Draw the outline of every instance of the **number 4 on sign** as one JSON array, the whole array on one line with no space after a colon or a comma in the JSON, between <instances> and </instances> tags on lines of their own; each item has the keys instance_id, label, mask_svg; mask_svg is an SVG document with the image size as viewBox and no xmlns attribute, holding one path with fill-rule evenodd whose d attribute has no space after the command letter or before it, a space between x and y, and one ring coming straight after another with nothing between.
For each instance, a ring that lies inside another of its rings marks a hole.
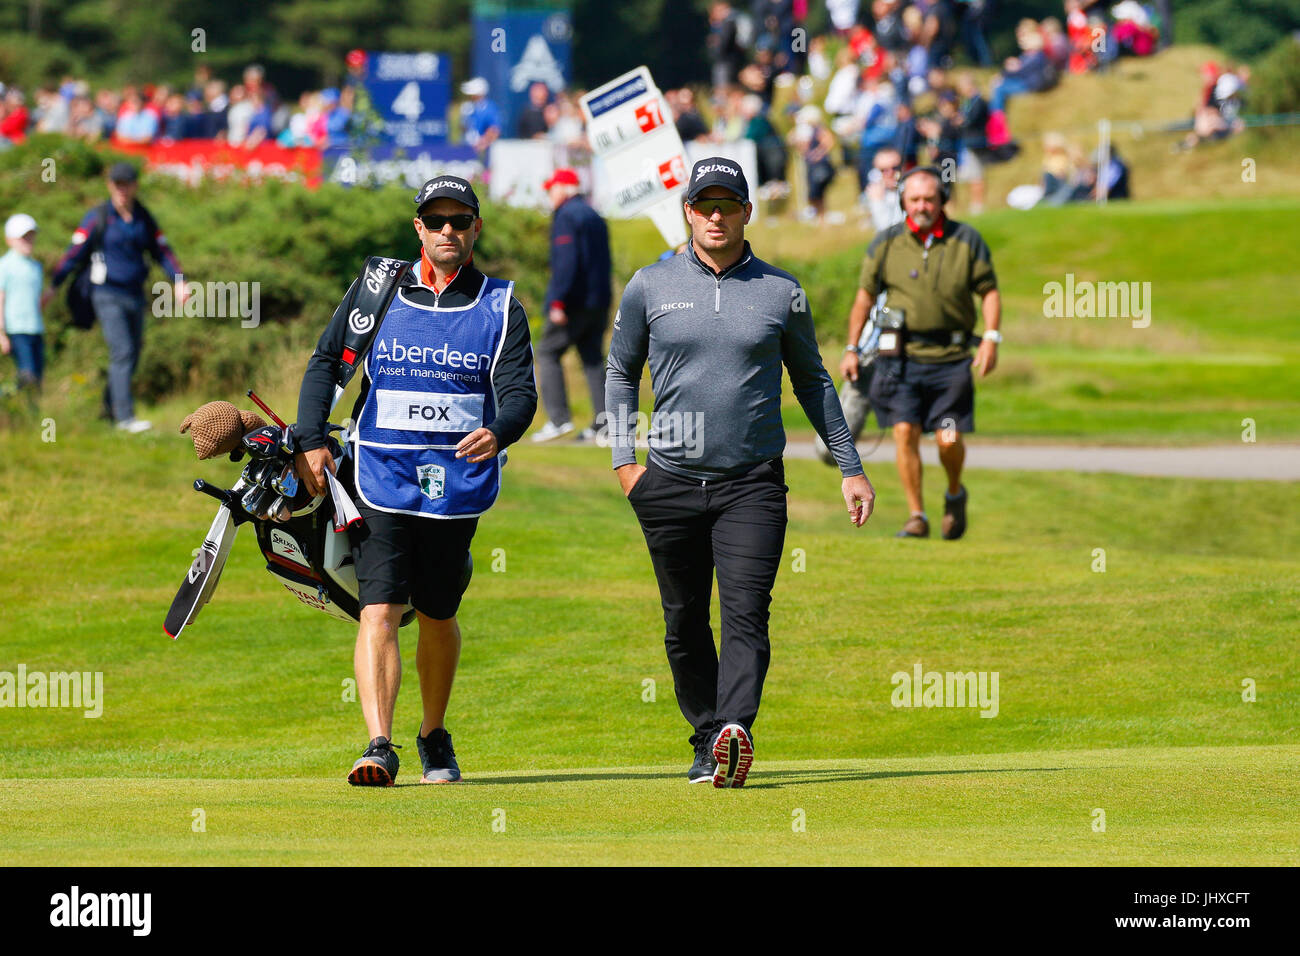
<instances>
[{"instance_id":1,"label":"number 4 on sign","mask_svg":"<svg viewBox=\"0 0 1300 956\"><path fill-rule=\"evenodd\" d=\"M404 116L409 121L415 122L422 114L423 106L420 97L419 83L412 81L406 83L392 103L391 110L394 114Z\"/></svg>"}]
</instances>

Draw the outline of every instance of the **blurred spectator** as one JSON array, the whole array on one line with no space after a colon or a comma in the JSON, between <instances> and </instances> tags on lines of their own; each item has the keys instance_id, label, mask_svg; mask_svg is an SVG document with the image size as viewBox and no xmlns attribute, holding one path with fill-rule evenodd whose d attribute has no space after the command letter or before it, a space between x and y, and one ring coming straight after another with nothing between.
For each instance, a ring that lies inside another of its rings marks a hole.
<instances>
[{"instance_id":1,"label":"blurred spectator","mask_svg":"<svg viewBox=\"0 0 1300 956\"><path fill-rule=\"evenodd\" d=\"M255 91L249 91L248 101L252 109L248 121L247 134L240 145L248 149L254 148L264 141L273 137L273 122L272 105L267 96L267 89L260 85Z\"/></svg>"},{"instance_id":2,"label":"blurred spectator","mask_svg":"<svg viewBox=\"0 0 1300 956\"><path fill-rule=\"evenodd\" d=\"M1074 73L1081 73L1095 68L1099 63L1098 52L1104 47L1105 37L1105 25L1090 20L1085 10L1083 0L1065 0L1067 38L1070 46L1068 69Z\"/></svg>"},{"instance_id":3,"label":"blurred spectator","mask_svg":"<svg viewBox=\"0 0 1300 956\"><path fill-rule=\"evenodd\" d=\"M227 140L232 145L242 145L248 135L250 121L255 111L255 106L249 98L244 85L240 84L231 88L229 96L229 104L226 114L226 122Z\"/></svg>"},{"instance_id":4,"label":"blurred spectator","mask_svg":"<svg viewBox=\"0 0 1300 956\"><path fill-rule=\"evenodd\" d=\"M69 104L69 121L68 134L72 137L94 143L105 137L104 115L95 108L88 97L80 95L74 97Z\"/></svg>"},{"instance_id":5,"label":"blurred spectator","mask_svg":"<svg viewBox=\"0 0 1300 956\"><path fill-rule=\"evenodd\" d=\"M994 0L956 0L959 36L971 59L979 66L990 66L993 61L985 33L985 29L989 20Z\"/></svg>"},{"instance_id":6,"label":"blurred spectator","mask_svg":"<svg viewBox=\"0 0 1300 956\"><path fill-rule=\"evenodd\" d=\"M4 233L9 250L0 260L0 353L14 356L20 387L39 389L43 378L44 362L44 326L42 318L42 301L43 271L41 263L32 256L37 232L37 223L29 214L17 213L6 219Z\"/></svg>"},{"instance_id":7,"label":"blurred spectator","mask_svg":"<svg viewBox=\"0 0 1300 956\"><path fill-rule=\"evenodd\" d=\"M875 38L881 47L901 58L905 55L912 45L912 40L902 18L903 0L873 0L871 10L875 26Z\"/></svg>"},{"instance_id":8,"label":"blurred spectator","mask_svg":"<svg viewBox=\"0 0 1300 956\"><path fill-rule=\"evenodd\" d=\"M832 26L842 36L848 35L858 23L859 7L859 0L824 0Z\"/></svg>"},{"instance_id":9,"label":"blurred spectator","mask_svg":"<svg viewBox=\"0 0 1300 956\"><path fill-rule=\"evenodd\" d=\"M1055 206L1086 199L1091 186L1085 181L1085 164L1078 148L1067 142L1064 136L1058 133L1046 133L1043 138L1042 205Z\"/></svg>"},{"instance_id":10,"label":"blurred spectator","mask_svg":"<svg viewBox=\"0 0 1300 956\"><path fill-rule=\"evenodd\" d=\"M736 82L746 59L746 46L752 41L752 22L738 14L728 2L713 2L709 8L709 33L707 39L707 50L711 68L711 79L714 87L723 87Z\"/></svg>"},{"instance_id":11,"label":"blurred spectator","mask_svg":"<svg viewBox=\"0 0 1300 956\"><path fill-rule=\"evenodd\" d=\"M924 15L917 6L907 6L902 13L903 22L909 42L903 61L909 96L917 96L925 91L924 77L929 68L930 58L929 50L924 40L925 26Z\"/></svg>"},{"instance_id":12,"label":"blurred spectator","mask_svg":"<svg viewBox=\"0 0 1300 956\"><path fill-rule=\"evenodd\" d=\"M462 133L465 142L475 149L480 157L484 157L494 141L501 135L501 124L499 112L496 107L487 97L489 90L488 81L481 77L475 77L461 84L460 91L470 99L460 107Z\"/></svg>"},{"instance_id":13,"label":"blurred spectator","mask_svg":"<svg viewBox=\"0 0 1300 956\"><path fill-rule=\"evenodd\" d=\"M338 145L346 143L353 113L352 109L355 93L354 87L346 87L341 90L334 88L326 88L321 94L325 120L325 131L328 145Z\"/></svg>"},{"instance_id":14,"label":"blurred spectator","mask_svg":"<svg viewBox=\"0 0 1300 956\"><path fill-rule=\"evenodd\" d=\"M1005 62L1003 72L992 80L992 92L991 109L996 112L1004 111L1007 99L1015 95L1046 90L1056 83L1056 74L1044 50L1044 41L1037 24L1033 20L1023 19L1016 28L1016 37L1022 51L1021 56L1008 58Z\"/></svg>"},{"instance_id":15,"label":"blurred spectator","mask_svg":"<svg viewBox=\"0 0 1300 956\"><path fill-rule=\"evenodd\" d=\"M899 102L895 108L895 114L896 124L891 143L898 151L902 157L906 170L917 164L917 156L920 140L911 105L905 102Z\"/></svg>"},{"instance_id":16,"label":"blurred spectator","mask_svg":"<svg viewBox=\"0 0 1300 956\"><path fill-rule=\"evenodd\" d=\"M888 53L876 40L875 36L864 27L859 25L851 30L849 36L849 47L859 66L870 76L877 77L883 74L886 68L885 60Z\"/></svg>"},{"instance_id":17,"label":"blurred spectator","mask_svg":"<svg viewBox=\"0 0 1300 956\"><path fill-rule=\"evenodd\" d=\"M205 139L212 138L209 132L210 121L201 93L188 92L184 97L184 112L181 124L181 139Z\"/></svg>"},{"instance_id":18,"label":"blurred spectator","mask_svg":"<svg viewBox=\"0 0 1300 956\"><path fill-rule=\"evenodd\" d=\"M854 110L854 103L857 97L859 85L863 72L856 63L852 49L846 46L840 49L836 57L836 69L831 77L823 103L823 108L832 118L832 124L837 117L850 116Z\"/></svg>"},{"instance_id":19,"label":"blurred spectator","mask_svg":"<svg viewBox=\"0 0 1300 956\"><path fill-rule=\"evenodd\" d=\"M861 134L859 138L857 164L860 191L865 191L876 152L883 147L893 145L898 131L897 109L899 102L895 89L889 81L875 79L867 76L854 113L861 117Z\"/></svg>"},{"instance_id":20,"label":"blurred spectator","mask_svg":"<svg viewBox=\"0 0 1300 956\"><path fill-rule=\"evenodd\" d=\"M825 36L816 36L810 41L808 47L807 62L809 75L816 81L823 82L829 79L831 75L831 61L826 51L827 44Z\"/></svg>"},{"instance_id":21,"label":"blurred spectator","mask_svg":"<svg viewBox=\"0 0 1300 956\"><path fill-rule=\"evenodd\" d=\"M104 138L111 138L115 133L116 117L120 108L121 102L118 94L109 89L105 88L95 92L95 111L102 124L102 134Z\"/></svg>"},{"instance_id":22,"label":"blurred spectator","mask_svg":"<svg viewBox=\"0 0 1300 956\"><path fill-rule=\"evenodd\" d=\"M53 133L62 134L68 132L69 113L67 100L52 86L46 86L38 90L35 95L35 111L33 117L37 131L43 133Z\"/></svg>"},{"instance_id":23,"label":"blurred spectator","mask_svg":"<svg viewBox=\"0 0 1300 956\"><path fill-rule=\"evenodd\" d=\"M956 16L949 0L915 0L915 6L921 12L923 19L921 39L927 51L928 65L946 66L950 64L952 52L958 31L958 25Z\"/></svg>"},{"instance_id":24,"label":"blurred spectator","mask_svg":"<svg viewBox=\"0 0 1300 956\"><path fill-rule=\"evenodd\" d=\"M785 171L788 159L785 143L772 125L762 100L758 95L750 93L743 95L740 106L740 114L746 121L743 137L755 143L759 182L759 197L771 199L788 194Z\"/></svg>"},{"instance_id":25,"label":"blurred spectator","mask_svg":"<svg viewBox=\"0 0 1300 956\"><path fill-rule=\"evenodd\" d=\"M520 139L545 138L549 129L546 119L546 107L550 100L550 91L544 82L537 81L530 84L528 92L529 104L521 113L518 120L516 135Z\"/></svg>"},{"instance_id":26,"label":"blurred spectator","mask_svg":"<svg viewBox=\"0 0 1300 956\"><path fill-rule=\"evenodd\" d=\"M4 91L3 106L0 110L0 136L15 143L20 143L25 139L30 117L25 102L25 97L21 90L15 87L9 87Z\"/></svg>"},{"instance_id":27,"label":"blurred spectator","mask_svg":"<svg viewBox=\"0 0 1300 956\"><path fill-rule=\"evenodd\" d=\"M695 141L708 141L711 132L696 108L694 92L690 87L682 87L667 97L679 135L684 143Z\"/></svg>"},{"instance_id":28,"label":"blurred spectator","mask_svg":"<svg viewBox=\"0 0 1300 956\"><path fill-rule=\"evenodd\" d=\"M793 0L756 0L753 4L753 16L756 27L757 42L771 51L773 65L776 73L789 72L797 66L792 58L792 44L795 21Z\"/></svg>"},{"instance_id":29,"label":"blurred spectator","mask_svg":"<svg viewBox=\"0 0 1300 956\"><path fill-rule=\"evenodd\" d=\"M825 193L834 177L835 169L830 157L835 145L834 137L826 126L821 110L813 105L806 105L800 109L796 117L796 123L790 134L790 143L800 151L803 158L806 172L809 208L801 214L802 218L821 220L825 217Z\"/></svg>"},{"instance_id":30,"label":"blurred spectator","mask_svg":"<svg viewBox=\"0 0 1300 956\"><path fill-rule=\"evenodd\" d=\"M145 109L141 95L132 87L128 87L115 122L115 138L124 143L150 144L158 134L158 116L152 111Z\"/></svg>"},{"instance_id":31,"label":"blurred spectator","mask_svg":"<svg viewBox=\"0 0 1300 956\"><path fill-rule=\"evenodd\" d=\"M195 67L194 78L191 86L186 92L186 96L196 96L201 100L206 99L206 90L209 84L213 81L211 69L206 63L201 62Z\"/></svg>"},{"instance_id":32,"label":"blurred spectator","mask_svg":"<svg viewBox=\"0 0 1300 956\"><path fill-rule=\"evenodd\" d=\"M204 108L201 137L215 140L225 135L227 127L227 112L230 102L224 81L214 79L207 82L203 89Z\"/></svg>"},{"instance_id":33,"label":"blurred spectator","mask_svg":"<svg viewBox=\"0 0 1300 956\"><path fill-rule=\"evenodd\" d=\"M1059 19L1052 17L1047 17L1041 22L1040 29L1044 43L1044 51L1054 70L1059 74L1068 69L1071 52L1071 43Z\"/></svg>"},{"instance_id":34,"label":"blurred spectator","mask_svg":"<svg viewBox=\"0 0 1300 956\"><path fill-rule=\"evenodd\" d=\"M581 94L580 90L572 93L564 92L557 93L555 102L547 106L547 118L550 125L549 139L557 148L557 163L573 165L584 161L590 152L586 137L582 112L577 104Z\"/></svg>"},{"instance_id":35,"label":"blurred spectator","mask_svg":"<svg viewBox=\"0 0 1300 956\"><path fill-rule=\"evenodd\" d=\"M884 147L875 153L867 179L867 184L863 194L871 217L874 230L880 232L904 218L899 192L899 181L902 171L902 157L894 147Z\"/></svg>"},{"instance_id":36,"label":"blurred spectator","mask_svg":"<svg viewBox=\"0 0 1300 956\"><path fill-rule=\"evenodd\" d=\"M1087 198L1098 199L1104 186L1106 198L1116 200L1129 199L1129 170L1112 143L1106 155L1100 147L1095 151L1087 174L1091 181L1091 189Z\"/></svg>"},{"instance_id":37,"label":"blurred spectator","mask_svg":"<svg viewBox=\"0 0 1300 956\"><path fill-rule=\"evenodd\" d=\"M715 96L714 106L715 118L712 139L718 142L734 142L743 138L748 119L741 113L741 103L746 94L739 86L731 86Z\"/></svg>"},{"instance_id":38,"label":"blurred spectator","mask_svg":"<svg viewBox=\"0 0 1300 956\"><path fill-rule=\"evenodd\" d=\"M1112 13L1115 21L1109 32L1109 39L1113 42L1115 55L1149 56L1154 53L1159 40L1159 32L1152 24L1146 9L1134 0L1122 0L1113 9Z\"/></svg>"},{"instance_id":39,"label":"blurred spectator","mask_svg":"<svg viewBox=\"0 0 1300 956\"><path fill-rule=\"evenodd\" d=\"M167 141L173 141L185 138L185 108L184 99L179 93L169 93L162 105L158 123L159 139Z\"/></svg>"},{"instance_id":40,"label":"blurred spectator","mask_svg":"<svg viewBox=\"0 0 1300 956\"><path fill-rule=\"evenodd\" d=\"M1245 130L1245 125L1239 114L1242 107L1246 86L1250 73L1248 68L1243 66L1234 71L1221 71L1217 63L1209 62L1202 66L1202 73L1206 80L1200 101L1194 111L1192 132L1173 148L1185 150L1193 148L1204 141L1222 139Z\"/></svg>"},{"instance_id":41,"label":"blurred spectator","mask_svg":"<svg viewBox=\"0 0 1300 956\"><path fill-rule=\"evenodd\" d=\"M320 93L305 92L299 98L298 107L290 117L288 123L276 138L276 142L281 146L288 148L322 147L327 139L322 97Z\"/></svg>"}]
</instances>

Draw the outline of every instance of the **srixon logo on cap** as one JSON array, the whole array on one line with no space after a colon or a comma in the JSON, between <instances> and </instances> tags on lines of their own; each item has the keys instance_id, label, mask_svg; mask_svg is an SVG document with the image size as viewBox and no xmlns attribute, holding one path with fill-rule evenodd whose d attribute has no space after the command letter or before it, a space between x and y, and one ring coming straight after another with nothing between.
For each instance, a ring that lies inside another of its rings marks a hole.
<instances>
[{"instance_id":1,"label":"srixon logo on cap","mask_svg":"<svg viewBox=\"0 0 1300 956\"><path fill-rule=\"evenodd\" d=\"M449 180L441 180L436 182L432 182L427 185L423 191L422 200L434 191L441 188L447 187L451 187L463 192L468 191L465 184Z\"/></svg>"},{"instance_id":2,"label":"srixon logo on cap","mask_svg":"<svg viewBox=\"0 0 1300 956\"><path fill-rule=\"evenodd\" d=\"M709 172L724 172L733 176L740 176L739 171L731 167L719 164L711 164L697 168L695 177L697 181Z\"/></svg>"}]
</instances>

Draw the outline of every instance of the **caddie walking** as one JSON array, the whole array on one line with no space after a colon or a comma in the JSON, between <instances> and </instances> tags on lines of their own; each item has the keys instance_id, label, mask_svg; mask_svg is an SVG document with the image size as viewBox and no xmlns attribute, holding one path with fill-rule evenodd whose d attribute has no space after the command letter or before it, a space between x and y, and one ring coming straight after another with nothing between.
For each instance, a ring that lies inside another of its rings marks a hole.
<instances>
[{"instance_id":1,"label":"caddie walking","mask_svg":"<svg viewBox=\"0 0 1300 956\"><path fill-rule=\"evenodd\" d=\"M354 659L359 695L370 741L347 778L352 785L392 786L400 763L392 742L392 721L402 673L397 631L408 601L418 614L419 634L416 657L423 711L416 741L424 783L455 783L461 774L444 721L462 642L456 615L467 581L464 571L479 517L493 505L500 487L504 448L521 438L537 409L528 321L510 282L485 276L473 264L473 247L483 228L477 197L467 181L446 175L427 181L417 195L414 227L422 246L419 259L406 271L365 355L348 354L344 346L353 289L335 312L308 365L299 397L296 468L308 491L320 495L335 464L326 446L326 429L339 363L362 363L361 390L353 411L355 488L363 521L352 542L362 612Z\"/></svg>"}]
</instances>

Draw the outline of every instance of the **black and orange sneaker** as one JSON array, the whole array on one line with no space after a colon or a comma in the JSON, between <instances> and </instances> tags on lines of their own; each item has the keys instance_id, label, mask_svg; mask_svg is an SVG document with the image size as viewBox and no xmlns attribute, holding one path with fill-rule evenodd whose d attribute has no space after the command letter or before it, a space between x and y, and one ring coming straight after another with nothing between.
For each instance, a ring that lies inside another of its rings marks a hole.
<instances>
[{"instance_id":1,"label":"black and orange sneaker","mask_svg":"<svg viewBox=\"0 0 1300 956\"><path fill-rule=\"evenodd\" d=\"M371 740L362 757L357 760L348 776L348 783L354 786L393 786L400 762L394 748L399 746L391 743L386 737L381 736Z\"/></svg>"},{"instance_id":2,"label":"black and orange sneaker","mask_svg":"<svg viewBox=\"0 0 1300 956\"><path fill-rule=\"evenodd\" d=\"M716 765L712 779L715 788L739 788L743 786L753 760L754 749L751 738L743 726L733 722L723 726L713 744L712 752Z\"/></svg>"}]
</instances>

